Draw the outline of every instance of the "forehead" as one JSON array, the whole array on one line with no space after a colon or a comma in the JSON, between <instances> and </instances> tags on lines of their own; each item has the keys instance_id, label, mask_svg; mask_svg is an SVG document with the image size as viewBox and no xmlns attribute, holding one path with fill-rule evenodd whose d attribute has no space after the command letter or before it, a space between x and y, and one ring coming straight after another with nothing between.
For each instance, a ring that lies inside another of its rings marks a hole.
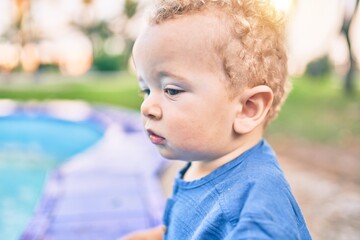
<instances>
[{"instance_id":1,"label":"forehead","mask_svg":"<svg viewBox=\"0 0 360 240\"><path fill-rule=\"evenodd\" d=\"M142 55L153 56L155 52L157 57L161 56L168 59L170 58L193 55L194 56L198 56L199 60L207 57L216 58L216 47L221 40L220 35L221 37L224 33L221 21L219 17L213 14L208 13L205 11L186 15L166 20L158 24L154 24L147 27L137 39L133 51L135 62L140 52Z\"/></svg>"}]
</instances>

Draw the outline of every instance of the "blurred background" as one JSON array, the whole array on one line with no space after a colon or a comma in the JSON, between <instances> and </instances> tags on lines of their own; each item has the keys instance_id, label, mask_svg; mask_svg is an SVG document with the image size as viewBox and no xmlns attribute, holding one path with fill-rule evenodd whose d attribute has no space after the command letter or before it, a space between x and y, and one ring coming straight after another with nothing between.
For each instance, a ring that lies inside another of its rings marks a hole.
<instances>
[{"instance_id":1,"label":"blurred background","mask_svg":"<svg viewBox=\"0 0 360 240\"><path fill-rule=\"evenodd\" d=\"M83 124L90 124L83 115L96 106L106 106L137 111L142 101L131 64L131 50L136 36L146 24L149 8L153 1L138 0L0 0L0 207L0 239L18 239L30 220L40 198L48 175L66 159L87 148L103 136L103 131L91 126L91 131L53 126L45 131L59 132L80 131L82 135L77 135L77 145L70 149L60 141L75 141L73 136L44 135L41 144L45 145L53 138L58 138L57 148L39 160L39 146L28 140L34 138L27 136L25 142L23 133L38 134L39 123L27 125L28 118L21 120L21 126L14 110L20 103L22 110L40 104L36 111L32 110L32 120L45 105L48 112L66 109L61 113L64 119ZM277 152L281 163L304 213L314 239L360 239L360 30L360 19L359 0L273 0L274 5L288 16L287 31L290 79L293 83L293 89L279 116L269 127L266 136ZM50 166L39 175L31 174L25 179L19 180L26 170L34 171L34 164ZM21 184L32 180L38 188L31 192ZM69 149L65 155L62 147ZM25 125L34 131L25 130Z\"/></svg>"}]
</instances>

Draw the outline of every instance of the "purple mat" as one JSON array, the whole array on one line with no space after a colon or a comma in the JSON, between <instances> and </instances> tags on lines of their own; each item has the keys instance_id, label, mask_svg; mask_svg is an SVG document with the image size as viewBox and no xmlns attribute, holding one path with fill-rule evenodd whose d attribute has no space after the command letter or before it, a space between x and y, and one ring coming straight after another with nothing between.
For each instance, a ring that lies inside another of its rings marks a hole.
<instances>
[{"instance_id":1,"label":"purple mat","mask_svg":"<svg viewBox=\"0 0 360 240\"><path fill-rule=\"evenodd\" d=\"M108 129L103 139L95 146L69 160L55 172L51 175L44 190L42 198L30 223L20 239L52 239L56 240L91 239L113 240L133 231L158 226L161 222L164 205L164 197L159 178L159 174L166 165L166 160L162 159L155 148L149 142L142 129L140 118L137 113L106 108L97 108L98 116L108 125Z\"/></svg>"}]
</instances>

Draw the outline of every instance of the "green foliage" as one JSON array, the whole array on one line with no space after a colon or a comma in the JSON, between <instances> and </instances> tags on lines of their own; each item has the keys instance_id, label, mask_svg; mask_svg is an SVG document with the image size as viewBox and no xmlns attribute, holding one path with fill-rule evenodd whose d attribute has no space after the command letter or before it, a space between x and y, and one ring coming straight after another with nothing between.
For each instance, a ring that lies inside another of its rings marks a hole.
<instances>
[{"instance_id":1,"label":"green foliage","mask_svg":"<svg viewBox=\"0 0 360 240\"><path fill-rule=\"evenodd\" d=\"M351 97L345 96L341 88L341 82L333 77L324 76L319 78L303 77L293 79L294 86L292 91L289 96L278 117L269 127L268 132L271 135L277 135L284 137L302 138L318 142L338 144L347 144L355 141L360 142L360 100L359 93Z\"/></svg>"},{"instance_id":2,"label":"green foliage","mask_svg":"<svg viewBox=\"0 0 360 240\"><path fill-rule=\"evenodd\" d=\"M105 21L100 21L90 25L82 25L74 23L71 24L76 27L86 35L90 37L90 39L95 37L99 37L101 39L106 39L112 36L113 34L109 27L109 23Z\"/></svg>"},{"instance_id":3,"label":"green foliage","mask_svg":"<svg viewBox=\"0 0 360 240\"><path fill-rule=\"evenodd\" d=\"M123 55L108 55L104 53L103 55L97 56L94 60L92 67L94 70L101 71L113 71L126 70L127 66L127 62L128 60L127 56Z\"/></svg>"},{"instance_id":4,"label":"green foliage","mask_svg":"<svg viewBox=\"0 0 360 240\"><path fill-rule=\"evenodd\" d=\"M40 64L38 70L38 71L53 72L59 72L59 66L55 64Z\"/></svg>"},{"instance_id":5,"label":"green foliage","mask_svg":"<svg viewBox=\"0 0 360 240\"><path fill-rule=\"evenodd\" d=\"M328 57L329 56L324 56L313 61L308 64L306 70L306 74L310 77L316 77L329 75L331 73L332 67L331 63Z\"/></svg>"},{"instance_id":6,"label":"green foliage","mask_svg":"<svg viewBox=\"0 0 360 240\"><path fill-rule=\"evenodd\" d=\"M125 0L125 5L124 9L125 15L129 18L131 18L136 14L138 3L136 0Z\"/></svg>"}]
</instances>

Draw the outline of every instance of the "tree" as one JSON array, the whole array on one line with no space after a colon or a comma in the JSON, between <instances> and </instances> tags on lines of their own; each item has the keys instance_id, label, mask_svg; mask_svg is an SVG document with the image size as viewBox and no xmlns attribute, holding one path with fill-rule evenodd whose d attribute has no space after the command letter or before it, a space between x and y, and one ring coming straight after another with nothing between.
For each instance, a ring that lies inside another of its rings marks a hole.
<instances>
[{"instance_id":1,"label":"tree","mask_svg":"<svg viewBox=\"0 0 360 240\"><path fill-rule=\"evenodd\" d=\"M18 47L18 57L19 57L22 69L28 72L33 72L37 70L40 64L39 59L37 52L37 44L43 37L39 30L38 32L36 26L33 22L31 11L31 0L15 0L13 3L16 11L13 20L11 24L1 37L5 39L13 45ZM11 69L8 69L10 72L18 66L13 65Z\"/></svg>"},{"instance_id":2,"label":"tree","mask_svg":"<svg viewBox=\"0 0 360 240\"><path fill-rule=\"evenodd\" d=\"M349 30L355 14L357 10L359 4L359 0L356 0L355 6L353 12L348 16L345 14L342 27L341 32L345 35L349 52L349 63L350 65L345 77L345 82L344 89L345 87L345 92L349 94L353 94L354 92L354 83L356 68L356 63L354 55L352 51L352 45L351 43Z\"/></svg>"},{"instance_id":3,"label":"tree","mask_svg":"<svg viewBox=\"0 0 360 240\"><path fill-rule=\"evenodd\" d=\"M135 16L138 10L138 0L125 0L123 12L117 18L110 22L102 20L89 19L88 9L89 11L95 2L92 0L82 0L83 8L82 16L78 22L72 22L72 25L88 36L93 46L93 54L94 60L93 65L99 70L111 70L126 69L127 67L128 61L131 56L131 51L134 41L127 33L127 28L130 22ZM125 46L121 55L111 56L104 51L105 41L115 36L121 37L124 40ZM117 26L113 26L115 21Z\"/></svg>"}]
</instances>

